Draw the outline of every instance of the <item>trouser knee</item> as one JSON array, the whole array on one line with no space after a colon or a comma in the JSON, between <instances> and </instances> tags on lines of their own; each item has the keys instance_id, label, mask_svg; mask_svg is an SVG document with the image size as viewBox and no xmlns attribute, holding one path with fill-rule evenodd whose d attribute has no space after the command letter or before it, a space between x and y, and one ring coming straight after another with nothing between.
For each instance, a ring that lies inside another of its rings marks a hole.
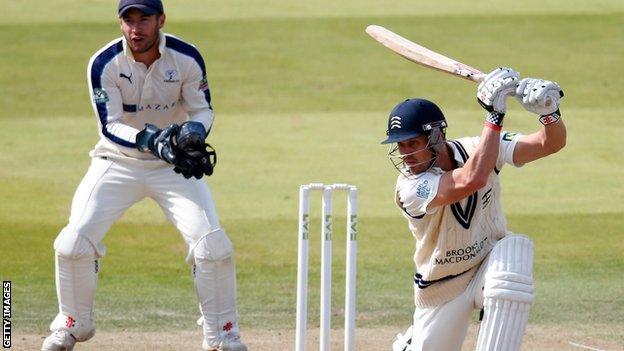
<instances>
[{"instance_id":1,"label":"trouser knee","mask_svg":"<svg viewBox=\"0 0 624 351\"><path fill-rule=\"evenodd\" d=\"M55 240L54 244L54 248L58 256L68 259L96 259L104 255L104 250L103 245L97 246L84 236L79 234L78 232L65 227L59 234Z\"/></svg>"},{"instance_id":2,"label":"trouser knee","mask_svg":"<svg viewBox=\"0 0 624 351\"><path fill-rule=\"evenodd\" d=\"M223 229L218 229L201 237L191 250L187 259L190 263L213 262L221 261L232 256L233 252L233 248L232 243Z\"/></svg>"}]
</instances>

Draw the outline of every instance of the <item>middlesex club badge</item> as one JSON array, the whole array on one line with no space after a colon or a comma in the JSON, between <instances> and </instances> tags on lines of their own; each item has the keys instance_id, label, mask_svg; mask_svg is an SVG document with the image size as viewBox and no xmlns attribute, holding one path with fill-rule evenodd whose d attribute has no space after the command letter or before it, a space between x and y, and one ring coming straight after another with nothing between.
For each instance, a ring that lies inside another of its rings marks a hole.
<instances>
[{"instance_id":1,"label":"middlesex club badge","mask_svg":"<svg viewBox=\"0 0 624 351\"><path fill-rule=\"evenodd\" d=\"M418 184L416 191L416 196L422 198L426 199L430 196L431 189L428 183L428 180L424 180L424 181Z\"/></svg>"}]
</instances>

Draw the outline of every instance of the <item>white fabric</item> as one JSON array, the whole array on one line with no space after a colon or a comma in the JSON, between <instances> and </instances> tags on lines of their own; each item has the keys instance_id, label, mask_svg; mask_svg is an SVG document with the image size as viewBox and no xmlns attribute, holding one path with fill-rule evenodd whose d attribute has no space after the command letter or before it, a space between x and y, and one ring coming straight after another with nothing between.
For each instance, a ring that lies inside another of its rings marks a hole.
<instances>
[{"instance_id":1,"label":"white fabric","mask_svg":"<svg viewBox=\"0 0 624 351\"><path fill-rule=\"evenodd\" d=\"M417 242L414 259L418 272L425 282L460 274L458 277L433 284L425 288L415 287L415 304L419 307L432 307L450 300L465 290L478 265L487 254L495 242L507 234L506 221L502 211L500 182L498 174L505 164L513 164L513 151L517 142L521 135L507 132L501 134L501 140L496 167L489 176L485 187L456 204L434 208L426 208L436 194L439 180L444 171L436 167L414 177L398 176L395 197L397 204L408 221L410 229ZM464 165L465 157L473 154L479 142L479 137L446 141L452 156L460 167ZM422 185L426 179L427 187Z\"/></svg>"},{"instance_id":2,"label":"white fabric","mask_svg":"<svg viewBox=\"0 0 624 351\"><path fill-rule=\"evenodd\" d=\"M542 116L549 115L555 112L559 109L561 87L555 82L532 78L525 78L520 81L515 93L516 98L525 109L529 111Z\"/></svg>"},{"instance_id":3,"label":"white fabric","mask_svg":"<svg viewBox=\"0 0 624 351\"><path fill-rule=\"evenodd\" d=\"M427 213L427 206L436 196L439 183L442 172L438 169L434 169L414 176L398 178L396 188L397 198L396 196L397 205L404 210L405 214L411 217L418 217ZM432 214L433 209L428 212Z\"/></svg>"},{"instance_id":4,"label":"white fabric","mask_svg":"<svg viewBox=\"0 0 624 351\"><path fill-rule=\"evenodd\" d=\"M489 73L478 86L477 93L477 97L484 105L492 107L494 111L499 112L504 114L506 111L506 98L515 93L517 81L519 80L519 76L517 72L510 68L506 68L498 68Z\"/></svg>"},{"instance_id":5,"label":"white fabric","mask_svg":"<svg viewBox=\"0 0 624 351\"><path fill-rule=\"evenodd\" d=\"M194 278L200 311L203 317L203 325L204 337L207 343L212 346L217 345L227 336L239 336L239 327L237 318L236 299L236 281L235 264L232 256L219 261L200 259L196 258L196 262L194 268Z\"/></svg>"},{"instance_id":6,"label":"white fabric","mask_svg":"<svg viewBox=\"0 0 624 351\"><path fill-rule=\"evenodd\" d=\"M201 237L201 238L192 250L194 261L194 278L200 311L202 315L201 324L203 328L206 345L212 346L229 345L223 342L228 338L238 337L239 333L236 304L236 277L234 260L232 256L233 250L231 242L223 230L219 229Z\"/></svg>"},{"instance_id":7,"label":"white fabric","mask_svg":"<svg viewBox=\"0 0 624 351\"><path fill-rule=\"evenodd\" d=\"M478 307L475 298L479 293L483 286L483 278L486 265L482 263L475 273L473 279L469 281L466 288L459 295L447 302L433 307L416 308L413 317L413 324L410 336L410 345L404 351L456 351L461 350L474 309Z\"/></svg>"},{"instance_id":8,"label":"white fabric","mask_svg":"<svg viewBox=\"0 0 624 351\"><path fill-rule=\"evenodd\" d=\"M101 138L91 153L95 156L105 156L113 158L130 157L144 159L154 159L152 153L142 153L135 149L136 134L143 129L146 123L151 123L162 129L172 123L181 123L189 119L203 123L207 131L211 128L214 117L212 108L207 98L210 96L203 59L197 50L191 45L171 35L160 32L159 46L160 56L148 69L143 63L135 61L123 37L111 41L91 57L87 71L89 91L92 98L92 104L99 123ZM175 48L171 47L175 41Z\"/></svg>"},{"instance_id":9,"label":"white fabric","mask_svg":"<svg viewBox=\"0 0 624 351\"><path fill-rule=\"evenodd\" d=\"M59 313L50 326L50 331L66 330L78 341L85 341L93 337L95 332L94 301L99 267L95 250L90 241L65 227L55 241L55 275L58 301L59 305Z\"/></svg>"},{"instance_id":10,"label":"white fabric","mask_svg":"<svg viewBox=\"0 0 624 351\"><path fill-rule=\"evenodd\" d=\"M223 260L231 256L233 252L232 244L230 240L223 229L219 229L203 236L194 247L193 252L196 263L199 260L210 261L214 262Z\"/></svg>"},{"instance_id":11,"label":"white fabric","mask_svg":"<svg viewBox=\"0 0 624 351\"><path fill-rule=\"evenodd\" d=\"M484 299L484 318L481 325L477 342L477 351L494 351L498 350L513 351L519 351L529 316L529 312L533 298L533 281L532 277L533 245L530 239L524 236L514 235L505 237L492 250L485 275L485 282L483 291Z\"/></svg>"},{"instance_id":12,"label":"white fabric","mask_svg":"<svg viewBox=\"0 0 624 351\"><path fill-rule=\"evenodd\" d=\"M74 195L69 223L56 239L58 278L57 282L60 310L80 322L93 320L92 314L96 279L94 265L96 258L104 255L106 251L101 242L113 222L119 218L127 208L146 197L154 199L181 233L189 248L186 260L190 263L197 263L198 294L206 306L205 310L214 315L206 326L210 330L222 330L229 320L233 323L232 331L238 333L238 324L236 320L236 285L235 268L231 258L232 252L231 242L220 226L211 193L206 181L184 178L174 172L165 163L146 160L121 159L114 162L96 156Z\"/></svg>"},{"instance_id":13,"label":"white fabric","mask_svg":"<svg viewBox=\"0 0 624 351\"><path fill-rule=\"evenodd\" d=\"M187 179L174 172L166 163L147 160L125 160L113 161L95 157L92 161L91 165L77 189L72 204L72 210L67 228L89 241L96 248L98 257L103 256L106 251L102 243L103 238L115 221L131 206L148 196L156 201L169 219L181 233L189 248L188 263L192 262L192 248L206 234L219 230L220 226L211 193L205 180Z\"/></svg>"},{"instance_id":14,"label":"white fabric","mask_svg":"<svg viewBox=\"0 0 624 351\"><path fill-rule=\"evenodd\" d=\"M527 285L532 267L532 246L530 240L523 235L509 234L495 244L492 251L479 267L464 291L452 300L434 307L419 308L415 309L412 327L399 337L393 347L393 351L421 351L425 350L446 351L456 351L461 349L474 311L485 307L484 319L480 328L479 338L487 334L487 340L499 341L498 348L476 349L479 350L496 350L515 351L519 348L508 348L507 340L519 347L522 337L530 303L525 303L528 291L532 291L532 286ZM500 276L516 276L516 280L510 280L505 284L500 284ZM497 339L491 336L499 334L505 337Z\"/></svg>"}]
</instances>

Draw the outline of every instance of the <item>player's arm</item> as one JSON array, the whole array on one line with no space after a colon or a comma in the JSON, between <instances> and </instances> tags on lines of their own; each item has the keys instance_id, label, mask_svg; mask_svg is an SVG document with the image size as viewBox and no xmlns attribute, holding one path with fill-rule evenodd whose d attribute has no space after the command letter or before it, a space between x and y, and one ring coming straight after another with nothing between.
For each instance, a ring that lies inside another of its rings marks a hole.
<instances>
[{"instance_id":1,"label":"player's arm","mask_svg":"<svg viewBox=\"0 0 624 351\"><path fill-rule=\"evenodd\" d=\"M514 93L518 79L518 73L508 68L499 68L488 74L479 86L477 92L477 97L480 104L487 112L486 120L479 143L474 153L467 161L464 166L445 173L441 176L435 198L429 203L428 208L451 204L465 198L484 186L495 167L498 158L503 118L506 111L506 98Z\"/></svg>"},{"instance_id":2,"label":"player's arm","mask_svg":"<svg viewBox=\"0 0 624 351\"><path fill-rule=\"evenodd\" d=\"M513 155L513 162L516 164L525 164L557 152L565 146L567 134L565 125L561 117L559 107L562 94L561 89L557 83L540 79L524 78L520 83L516 91L516 97L525 109L540 116L539 120L542 125L539 131L521 137L516 144Z\"/></svg>"},{"instance_id":3,"label":"player's arm","mask_svg":"<svg viewBox=\"0 0 624 351\"><path fill-rule=\"evenodd\" d=\"M124 147L132 148L136 148L136 139L137 129L127 125L122 122L123 112L123 107L121 93L116 81L118 74L116 68L112 62L106 60L106 56L100 53L93 56L89 63L87 71L89 91L92 99L92 105L101 125L101 132L103 136L114 143Z\"/></svg>"},{"instance_id":4,"label":"player's arm","mask_svg":"<svg viewBox=\"0 0 624 351\"><path fill-rule=\"evenodd\" d=\"M214 119L214 115L211 103L211 97L210 90L208 85L207 76L205 65L200 53L192 46L193 53L192 58L189 62L184 80L182 83L182 103L184 108L187 112L191 121L201 123L206 131L206 136L210 131Z\"/></svg>"}]
</instances>

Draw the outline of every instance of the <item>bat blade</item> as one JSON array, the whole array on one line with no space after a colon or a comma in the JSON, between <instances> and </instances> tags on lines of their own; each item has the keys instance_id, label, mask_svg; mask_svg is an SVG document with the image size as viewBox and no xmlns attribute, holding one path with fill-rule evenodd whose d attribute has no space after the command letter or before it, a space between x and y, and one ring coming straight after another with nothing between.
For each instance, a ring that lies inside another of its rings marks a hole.
<instances>
[{"instance_id":1,"label":"bat blade","mask_svg":"<svg viewBox=\"0 0 624 351\"><path fill-rule=\"evenodd\" d=\"M366 29L366 33L383 45L394 52L408 60L426 67L450 74L475 82L480 82L484 79L485 74L475 68L469 66L426 48L407 39L381 26L375 25L369 25Z\"/></svg>"}]
</instances>

